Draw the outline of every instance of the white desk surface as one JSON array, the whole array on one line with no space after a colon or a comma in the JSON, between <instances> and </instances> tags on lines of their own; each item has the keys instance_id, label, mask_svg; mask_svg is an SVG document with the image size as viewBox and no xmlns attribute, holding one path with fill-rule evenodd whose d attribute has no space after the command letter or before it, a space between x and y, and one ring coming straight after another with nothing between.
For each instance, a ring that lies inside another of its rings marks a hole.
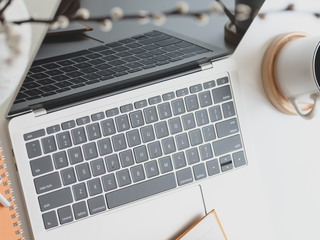
<instances>
[{"instance_id":1,"label":"white desk surface","mask_svg":"<svg viewBox=\"0 0 320 240\"><path fill-rule=\"evenodd\" d=\"M296 116L285 115L276 110L269 101L263 89L261 78L261 65L264 53L271 41L279 34L292 31L303 31L313 35L319 34L320 20L310 14L290 13L274 13L267 15L266 19L257 19L253 24L233 56L238 65L240 84L245 104L247 117L249 122L252 145L248 151L250 156L256 156L249 160L258 166L262 182L262 189L265 195L266 204L264 208L268 210L268 216L261 214L254 222L263 225L266 218L270 219L271 226L260 226L260 235L248 234L249 239L271 239L320 239L320 169L318 135L320 131L318 127L320 116L308 121ZM312 8L310 4L315 5L315 1L304 1L267 0L261 11L286 7L290 3L296 3L297 9L309 9L320 12L320 6L318 3L318 9ZM7 130L7 122L3 117L9 101L0 107L0 139L8 139ZM223 220L223 225L229 229L233 229L235 222L230 220L235 212ZM254 221L244 214L241 218L243 222L252 222ZM250 194L241 197L249 199L256 197L253 189ZM5 152L11 152L8 143L3 143ZM248 232L255 230L248 225ZM259 211L259 209L253 208L248 211Z\"/></svg>"}]
</instances>

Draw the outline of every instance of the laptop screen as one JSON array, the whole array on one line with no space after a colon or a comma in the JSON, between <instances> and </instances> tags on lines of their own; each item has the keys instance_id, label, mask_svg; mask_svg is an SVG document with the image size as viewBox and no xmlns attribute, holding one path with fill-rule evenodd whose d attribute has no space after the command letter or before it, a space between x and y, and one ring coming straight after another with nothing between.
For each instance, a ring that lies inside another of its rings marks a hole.
<instances>
[{"instance_id":1,"label":"laptop screen","mask_svg":"<svg viewBox=\"0 0 320 240\"><path fill-rule=\"evenodd\" d=\"M37 54L24 83L8 115L12 116L43 108L47 111L51 109L58 109L66 103L76 103L98 96L160 79L164 80L176 75L183 71L192 72L202 70L198 65L230 55L237 47L225 39L225 29L230 20L226 14L222 11L206 16L200 15L211 10L213 2L205 0L188 2L189 14L167 14L160 25L151 18L149 23L142 24L136 19L127 16L137 16L143 10L148 13L171 13L176 10L176 5L169 0L157 1L129 1L121 0L113 1L93 0L86 0L62 1L57 13L72 15L78 8L84 8L89 11L91 20L108 16L113 8L118 7L123 11L124 19L112 21L112 28L107 32L101 30L99 21L79 21L79 23L72 23L68 28L48 33L43 42ZM232 12L235 8L235 0L224 0L223 4ZM94 64L99 65L97 72L88 72L81 68ZM102 60L108 67L108 71L101 66ZM73 29L90 29L90 31L72 31ZM262 1L255 1L255 4L262 5ZM202 21L197 20L198 15L202 16ZM83 58L87 60L86 65L82 62ZM136 58L139 62L131 62ZM72 62L72 67L66 64ZM110 49L111 45L117 49ZM52 66L59 66L58 70ZM47 14L53 14L49 10ZM122 48L117 48L122 44Z\"/></svg>"}]
</instances>

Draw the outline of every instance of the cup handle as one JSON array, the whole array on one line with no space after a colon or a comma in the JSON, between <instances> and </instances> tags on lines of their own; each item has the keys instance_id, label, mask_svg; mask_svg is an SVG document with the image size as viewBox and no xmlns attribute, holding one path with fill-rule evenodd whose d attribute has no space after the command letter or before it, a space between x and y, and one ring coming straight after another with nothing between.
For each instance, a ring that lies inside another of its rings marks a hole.
<instances>
[{"instance_id":1,"label":"cup handle","mask_svg":"<svg viewBox=\"0 0 320 240\"><path fill-rule=\"evenodd\" d=\"M320 95L318 94L312 94L310 97L314 102L313 108L307 113L303 113L298 105L297 100L296 98L290 98L288 99L290 102L294 107L298 114L303 118L307 120L311 120L313 118L319 113L320 109Z\"/></svg>"}]
</instances>

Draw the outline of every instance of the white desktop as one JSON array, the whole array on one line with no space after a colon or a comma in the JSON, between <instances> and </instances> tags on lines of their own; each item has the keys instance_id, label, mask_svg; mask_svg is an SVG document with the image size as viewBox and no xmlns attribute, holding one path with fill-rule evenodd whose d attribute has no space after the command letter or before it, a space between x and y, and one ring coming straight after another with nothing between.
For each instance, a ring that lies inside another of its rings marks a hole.
<instances>
[{"instance_id":1,"label":"white desktop","mask_svg":"<svg viewBox=\"0 0 320 240\"><path fill-rule=\"evenodd\" d=\"M235 94L242 94L244 102L240 118L245 118L248 124L241 127L245 137L247 156L249 160L248 166L240 171L233 171L233 178L223 175L219 177L219 181L212 180L202 184L202 189L207 193L204 197L209 204L205 206L207 210L215 209L227 236L228 240L251 239L320 239L320 192L318 188L320 163L318 153L318 144L317 137L319 133L318 126L319 116L312 120L307 121L297 116L286 115L275 109L269 101L263 89L261 78L261 65L264 53L271 41L280 34L292 31L303 31L313 35L319 34L320 20L310 14L295 12L277 13L273 11L263 19L256 19L252 25L232 58L238 66L238 79L235 83L241 91ZM164 218L168 219L168 225L159 227L171 227L166 233L173 233L165 238L174 238L203 214L205 209L196 209L184 215L175 215L183 211L167 213L160 213L152 210L154 203L150 202L150 212L136 213L128 207L114 220L120 222L136 214L142 215L147 223L150 219L157 225L157 219ZM318 9L310 7L315 1L286 1L266 0L261 12L284 8L290 3L296 4L296 9L307 9L320 12L320 5ZM7 127L8 123L4 116L9 100L0 107L1 116L0 125L0 139L8 139ZM127 234L121 231L121 223L118 229L108 229L108 236L112 239L124 239ZM128 221L130 236L139 236L140 229ZM10 143L6 143L2 145L7 153L11 153ZM180 194L181 198L190 201L201 201L201 199L184 197ZM200 191L195 186L185 192ZM7 156L8 161L12 157ZM218 182L224 182L223 186ZM241 178L236 177L241 174Z\"/></svg>"}]
</instances>

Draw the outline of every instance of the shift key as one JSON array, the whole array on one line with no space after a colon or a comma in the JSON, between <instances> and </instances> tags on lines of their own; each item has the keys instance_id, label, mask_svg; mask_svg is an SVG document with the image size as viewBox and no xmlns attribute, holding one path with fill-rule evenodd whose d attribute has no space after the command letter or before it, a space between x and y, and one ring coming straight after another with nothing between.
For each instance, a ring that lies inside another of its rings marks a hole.
<instances>
[{"instance_id":1,"label":"shift key","mask_svg":"<svg viewBox=\"0 0 320 240\"><path fill-rule=\"evenodd\" d=\"M66 188L49 193L38 197L40 208L42 212L68 204L72 203L74 201L73 200L70 188L68 188L70 187Z\"/></svg>"},{"instance_id":2,"label":"shift key","mask_svg":"<svg viewBox=\"0 0 320 240\"><path fill-rule=\"evenodd\" d=\"M236 135L234 136L217 141L213 142L213 145L215 156L219 156L230 152L238 150L242 148L242 145L240 135Z\"/></svg>"}]
</instances>

